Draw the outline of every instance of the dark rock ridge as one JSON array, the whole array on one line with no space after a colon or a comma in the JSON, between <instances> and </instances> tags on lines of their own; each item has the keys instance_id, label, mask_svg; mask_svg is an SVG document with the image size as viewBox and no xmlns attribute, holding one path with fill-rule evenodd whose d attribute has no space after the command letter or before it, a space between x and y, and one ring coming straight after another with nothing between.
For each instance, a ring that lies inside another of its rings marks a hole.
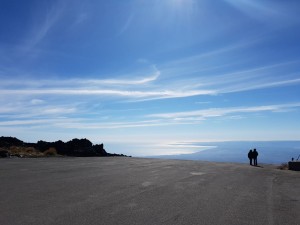
<instances>
[{"instance_id":1,"label":"dark rock ridge","mask_svg":"<svg viewBox=\"0 0 300 225\"><path fill-rule=\"evenodd\" d=\"M103 144L98 144L94 145L87 139L78 139L76 138L66 142L61 141L61 140L53 142L39 141L36 143L27 143L20 140L14 137L5 137L1 136L0 139L0 157L6 157L13 154L11 149L18 149L23 154L28 151L41 153L40 157L44 155L46 156L50 154L47 153L51 152L53 156L54 155L71 156L81 157L104 156L126 156L122 154L115 154L107 153L105 149ZM21 153L15 153L15 155L20 156Z\"/></svg>"}]
</instances>

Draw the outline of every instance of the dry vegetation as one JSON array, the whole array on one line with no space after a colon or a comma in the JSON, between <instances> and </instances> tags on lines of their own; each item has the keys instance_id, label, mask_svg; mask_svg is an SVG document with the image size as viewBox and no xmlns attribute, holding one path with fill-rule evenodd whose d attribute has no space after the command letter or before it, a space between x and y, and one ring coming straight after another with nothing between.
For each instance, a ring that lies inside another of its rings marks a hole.
<instances>
[{"instance_id":1,"label":"dry vegetation","mask_svg":"<svg viewBox=\"0 0 300 225\"><path fill-rule=\"evenodd\" d=\"M54 147L50 147L49 149L42 153L46 156L58 156L56 149Z\"/></svg>"},{"instance_id":2,"label":"dry vegetation","mask_svg":"<svg viewBox=\"0 0 300 225\"><path fill-rule=\"evenodd\" d=\"M32 147L25 147L15 146L11 146L7 151L9 152L11 156L26 157L37 157L54 156L58 156L58 155L55 148L52 147L47 150L43 152L41 152L36 149Z\"/></svg>"},{"instance_id":3,"label":"dry vegetation","mask_svg":"<svg viewBox=\"0 0 300 225\"><path fill-rule=\"evenodd\" d=\"M278 168L278 169L283 170L288 170L289 168L288 163L282 163Z\"/></svg>"}]
</instances>

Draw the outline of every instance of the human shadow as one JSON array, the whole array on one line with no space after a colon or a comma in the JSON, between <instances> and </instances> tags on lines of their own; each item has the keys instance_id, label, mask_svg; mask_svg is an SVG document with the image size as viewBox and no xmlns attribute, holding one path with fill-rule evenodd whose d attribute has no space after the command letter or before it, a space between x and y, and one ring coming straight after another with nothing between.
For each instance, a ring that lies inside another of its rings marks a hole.
<instances>
[{"instance_id":1,"label":"human shadow","mask_svg":"<svg viewBox=\"0 0 300 225\"><path fill-rule=\"evenodd\" d=\"M263 166L257 165L252 165L253 167L264 168Z\"/></svg>"}]
</instances>

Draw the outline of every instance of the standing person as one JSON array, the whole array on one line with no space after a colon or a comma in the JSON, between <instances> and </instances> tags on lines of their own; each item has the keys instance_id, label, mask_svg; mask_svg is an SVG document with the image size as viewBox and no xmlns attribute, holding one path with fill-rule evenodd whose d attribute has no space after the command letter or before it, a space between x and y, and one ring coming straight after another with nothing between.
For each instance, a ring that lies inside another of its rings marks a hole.
<instances>
[{"instance_id":1,"label":"standing person","mask_svg":"<svg viewBox=\"0 0 300 225\"><path fill-rule=\"evenodd\" d=\"M248 153L248 157L250 162L250 165L252 165L253 153L251 149Z\"/></svg>"},{"instance_id":2,"label":"standing person","mask_svg":"<svg viewBox=\"0 0 300 225\"><path fill-rule=\"evenodd\" d=\"M253 152L253 156L254 166L257 166L257 161L258 153L256 149L254 149Z\"/></svg>"}]
</instances>

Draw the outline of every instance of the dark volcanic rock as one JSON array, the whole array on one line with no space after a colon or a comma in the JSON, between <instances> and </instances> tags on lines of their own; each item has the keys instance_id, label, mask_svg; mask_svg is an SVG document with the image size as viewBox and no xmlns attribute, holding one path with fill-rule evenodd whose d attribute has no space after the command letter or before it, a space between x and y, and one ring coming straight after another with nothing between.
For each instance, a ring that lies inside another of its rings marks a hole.
<instances>
[{"instance_id":1,"label":"dark volcanic rock","mask_svg":"<svg viewBox=\"0 0 300 225\"><path fill-rule=\"evenodd\" d=\"M4 147L17 146L23 146L24 144L24 142L14 137L0 137L0 147Z\"/></svg>"},{"instance_id":2,"label":"dark volcanic rock","mask_svg":"<svg viewBox=\"0 0 300 225\"><path fill-rule=\"evenodd\" d=\"M0 150L0 156L1 158L5 158L10 156L9 152L5 150Z\"/></svg>"},{"instance_id":3,"label":"dark volcanic rock","mask_svg":"<svg viewBox=\"0 0 300 225\"><path fill-rule=\"evenodd\" d=\"M4 148L5 152L1 153L1 157L6 155L6 150L13 146L16 147L31 147L41 152L45 152L51 148L54 148L59 155L72 156L86 157L97 156L123 156L125 155L113 154L107 153L105 149L103 144L98 144L94 145L87 139L79 139L75 138L67 142L66 143L60 140L55 142L48 142L40 140L36 143L26 143L16 138L12 137L0 137L0 147Z\"/></svg>"},{"instance_id":4,"label":"dark volcanic rock","mask_svg":"<svg viewBox=\"0 0 300 225\"><path fill-rule=\"evenodd\" d=\"M289 163L288 162L289 170L300 171L300 161L291 161Z\"/></svg>"}]
</instances>

